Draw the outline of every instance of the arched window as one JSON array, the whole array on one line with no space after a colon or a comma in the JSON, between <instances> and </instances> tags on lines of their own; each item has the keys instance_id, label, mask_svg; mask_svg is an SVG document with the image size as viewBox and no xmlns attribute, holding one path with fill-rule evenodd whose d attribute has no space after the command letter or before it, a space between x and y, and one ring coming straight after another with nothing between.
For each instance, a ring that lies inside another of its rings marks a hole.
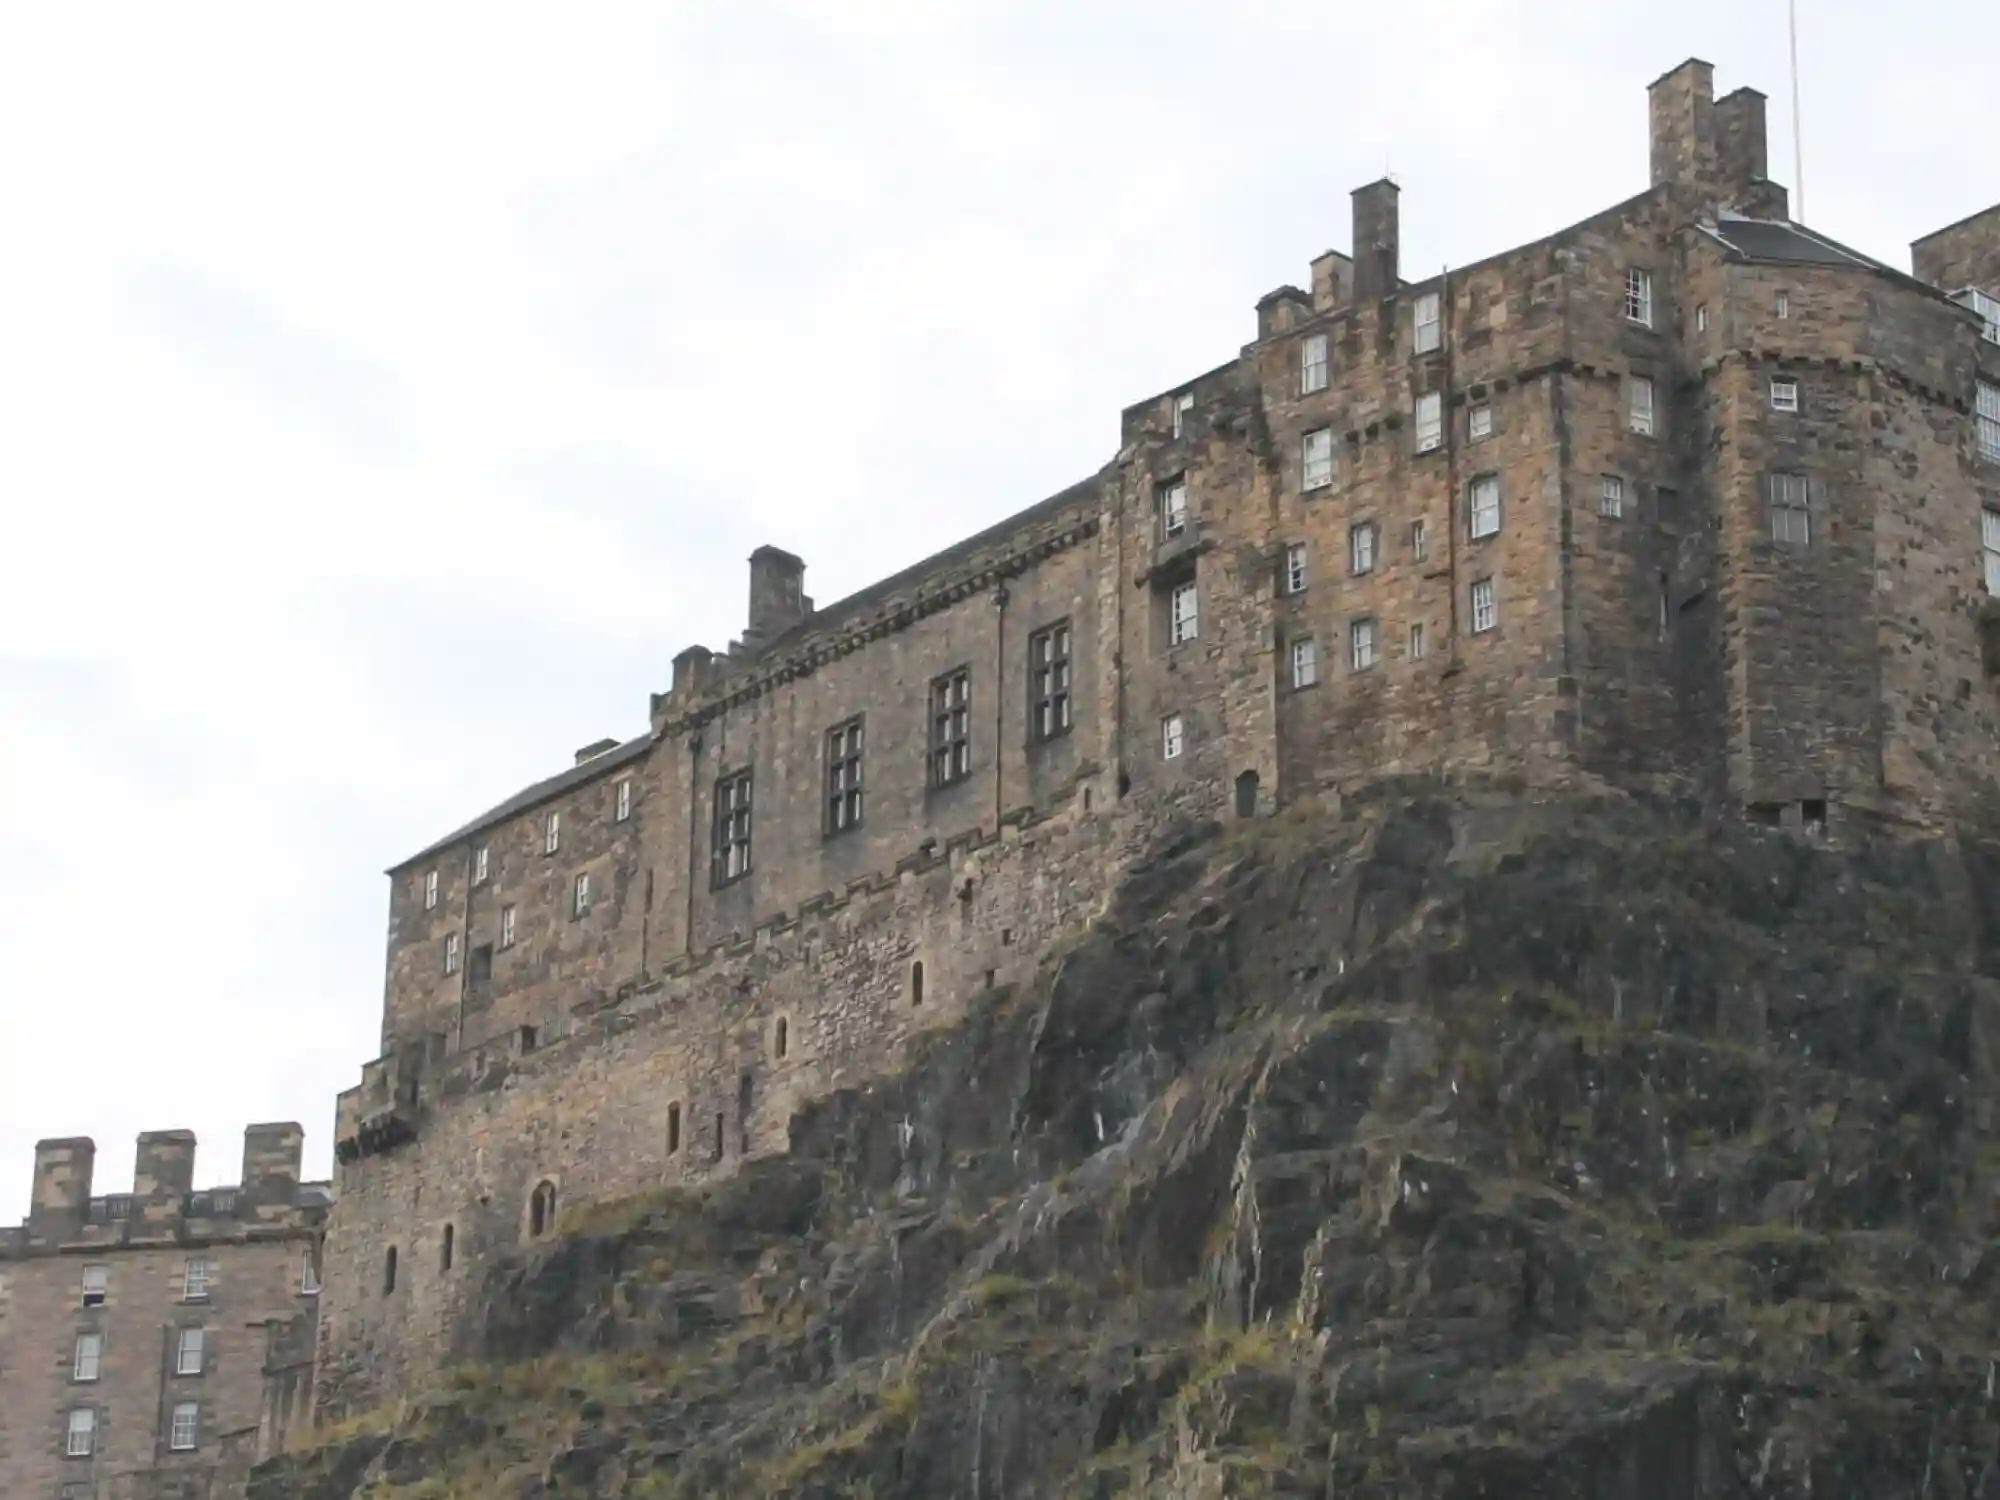
<instances>
[{"instance_id":1,"label":"arched window","mask_svg":"<svg viewBox=\"0 0 2000 1500\"><path fill-rule=\"evenodd\" d=\"M910 994L912 1007L922 1006L924 999L924 967L922 961L918 960L912 963L910 979Z\"/></svg>"},{"instance_id":2,"label":"arched window","mask_svg":"<svg viewBox=\"0 0 2000 1500\"><path fill-rule=\"evenodd\" d=\"M776 1021L774 1032L774 1054L777 1059L785 1059L788 1051L788 1019L781 1016Z\"/></svg>"},{"instance_id":3,"label":"arched window","mask_svg":"<svg viewBox=\"0 0 2000 1500\"><path fill-rule=\"evenodd\" d=\"M681 1144L681 1106L677 1101L669 1104L667 1123L667 1151L669 1155L678 1154Z\"/></svg>"},{"instance_id":4,"label":"arched window","mask_svg":"<svg viewBox=\"0 0 2000 1500\"><path fill-rule=\"evenodd\" d=\"M440 1255L440 1269L447 1272L452 1268L454 1253L454 1226L448 1223L443 1228Z\"/></svg>"},{"instance_id":5,"label":"arched window","mask_svg":"<svg viewBox=\"0 0 2000 1500\"><path fill-rule=\"evenodd\" d=\"M394 1292L396 1284L398 1253L396 1247L392 1246L387 1249L384 1260L383 1283L382 1289L385 1296Z\"/></svg>"},{"instance_id":6,"label":"arched window","mask_svg":"<svg viewBox=\"0 0 2000 1500\"><path fill-rule=\"evenodd\" d=\"M1235 811L1238 818L1249 818L1255 816L1259 789L1259 774L1254 770L1245 770L1235 780Z\"/></svg>"},{"instance_id":7,"label":"arched window","mask_svg":"<svg viewBox=\"0 0 2000 1500\"><path fill-rule=\"evenodd\" d=\"M531 1237L540 1238L552 1230L555 1218L556 1190L552 1183L545 1180L536 1187L531 1198L529 1228Z\"/></svg>"}]
</instances>

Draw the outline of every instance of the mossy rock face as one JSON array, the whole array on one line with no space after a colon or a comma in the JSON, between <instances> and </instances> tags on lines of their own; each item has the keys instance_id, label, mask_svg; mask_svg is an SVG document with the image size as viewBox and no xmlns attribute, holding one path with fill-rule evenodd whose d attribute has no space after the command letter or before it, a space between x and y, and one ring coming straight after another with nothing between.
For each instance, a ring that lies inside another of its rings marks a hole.
<instances>
[{"instance_id":1,"label":"mossy rock face","mask_svg":"<svg viewBox=\"0 0 2000 1500\"><path fill-rule=\"evenodd\" d=\"M2000 1497L1999 1256L2000 860L1988 846L1890 844L1837 851L1652 805L1397 785L1349 801L1345 813L1187 831L1127 877L1107 917L1021 991L995 991L958 1028L926 1038L903 1074L818 1102L793 1121L793 1152L708 1189L595 1209L550 1250L490 1269L461 1366L397 1418L258 1471L252 1500L763 1496L800 1500L1202 1500L1235 1495L1365 1500Z\"/></svg>"}]
</instances>

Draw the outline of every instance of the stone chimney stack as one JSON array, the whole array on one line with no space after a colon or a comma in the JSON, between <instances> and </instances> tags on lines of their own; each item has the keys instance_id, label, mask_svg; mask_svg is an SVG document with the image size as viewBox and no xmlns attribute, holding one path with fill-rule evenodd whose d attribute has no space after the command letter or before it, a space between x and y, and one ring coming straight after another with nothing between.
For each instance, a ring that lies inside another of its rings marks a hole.
<instances>
[{"instance_id":1,"label":"stone chimney stack","mask_svg":"<svg viewBox=\"0 0 2000 1500\"><path fill-rule=\"evenodd\" d=\"M1670 184L1706 198L1715 176L1713 168L1713 67L1703 60L1690 59L1649 85L1651 179L1654 185Z\"/></svg>"},{"instance_id":2,"label":"stone chimney stack","mask_svg":"<svg viewBox=\"0 0 2000 1500\"><path fill-rule=\"evenodd\" d=\"M1386 177L1352 192L1353 236L1353 258L1352 281L1354 301L1359 305L1391 295L1399 284L1399 187Z\"/></svg>"},{"instance_id":3,"label":"stone chimney stack","mask_svg":"<svg viewBox=\"0 0 2000 1500\"><path fill-rule=\"evenodd\" d=\"M138 1137L133 1188L134 1199L182 1198L191 1191L195 1167L196 1137L190 1130L144 1132Z\"/></svg>"},{"instance_id":4,"label":"stone chimney stack","mask_svg":"<svg viewBox=\"0 0 2000 1500\"><path fill-rule=\"evenodd\" d=\"M763 647L803 621L811 611L811 600L802 593L804 562L797 556L771 545L760 546L750 557L751 576L749 622L742 643L752 651Z\"/></svg>"},{"instance_id":5,"label":"stone chimney stack","mask_svg":"<svg viewBox=\"0 0 2000 1500\"><path fill-rule=\"evenodd\" d=\"M90 1137L39 1140L36 1146L30 1222L36 1226L52 1219L74 1224L88 1218L92 1190L95 1147Z\"/></svg>"},{"instance_id":6,"label":"stone chimney stack","mask_svg":"<svg viewBox=\"0 0 2000 1500\"><path fill-rule=\"evenodd\" d=\"M250 1125L244 1133L240 1188L242 1194L253 1202L290 1206L301 1175L304 1133L302 1127L291 1122Z\"/></svg>"}]
</instances>

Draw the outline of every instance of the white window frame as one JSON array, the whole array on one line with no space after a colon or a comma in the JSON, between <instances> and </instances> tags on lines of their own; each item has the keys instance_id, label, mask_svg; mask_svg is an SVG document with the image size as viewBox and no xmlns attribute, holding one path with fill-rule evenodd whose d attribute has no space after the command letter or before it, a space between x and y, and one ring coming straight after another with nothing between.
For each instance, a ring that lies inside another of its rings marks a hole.
<instances>
[{"instance_id":1,"label":"white window frame","mask_svg":"<svg viewBox=\"0 0 2000 1500\"><path fill-rule=\"evenodd\" d=\"M1981 510L1981 532L1984 582L1989 595L2000 596L2000 508L1988 506Z\"/></svg>"},{"instance_id":2,"label":"white window frame","mask_svg":"<svg viewBox=\"0 0 2000 1500\"><path fill-rule=\"evenodd\" d=\"M196 1401L175 1402L170 1415L168 1448L174 1452L191 1452L198 1450L200 1431L200 1403Z\"/></svg>"},{"instance_id":3,"label":"white window frame","mask_svg":"<svg viewBox=\"0 0 2000 1500\"><path fill-rule=\"evenodd\" d=\"M1787 320L1789 316L1789 299L1788 292L1780 290L1776 293L1774 304L1775 316L1781 320Z\"/></svg>"},{"instance_id":4,"label":"white window frame","mask_svg":"<svg viewBox=\"0 0 2000 1500\"><path fill-rule=\"evenodd\" d=\"M1443 442L1443 420L1442 393L1434 392L1421 395L1417 398L1414 411L1415 451L1420 454L1433 451L1441 447Z\"/></svg>"},{"instance_id":5,"label":"white window frame","mask_svg":"<svg viewBox=\"0 0 2000 1500\"><path fill-rule=\"evenodd\" d=\"M1617 519L1623 517L1624 497L1624 483L1622 477L1608 474L1601 476L1600 494L1598 511L1601 517Z\"/></svg>"},{"instance_id":6,"label":"white window frame","mask_svg":"<svg viewBox=\"0 0 2000 1500\"><path fill-rule=\"evenodd\" d=\"M1172 410L1172 435L1175 440L1183 438L1186 431L1188 417L1192 414L1194 398L1191 392L1184 392L1175 397Z\"/></svg>"},{"instance_id":7,"label":"white window frame","mask_svg":"<svg viewBox=\"0 0 2000 1500\"><path fill-rule=\"evenodd\" d=\"M205 1258L192 1257L185 1260L181 1301L186 1302L204 1302L208 1300L216 1279L214 1261Z\"/></svg>"},{"instance_id":8,"label":"white window frame","mask_svg":"<svg viewBox=\"0 0 2000 1500\"><path fill-rule=\"evenodd\" d=\"M558 852L560 847L561 815L559 811L551 811L545 814L543 843L545 855L552 855Z\"/></svg>"},{"instance_id":9,"label":"white window frame","mask_svg":"<svg viewBox=\"0 0 2000 1500\"><path fill-rule=\"evenodd\" d=\"M92 1456L95 1452L96 1422L97 1413L94 1407L75 1407L69 1411L66 1429L66 1456L72 1458Z\"/></svg>"},{"instance_id":10,"label":"white window frame","mask_svg":"<svg viewBox=\"0 0 2000 1500\"><path fill-rule=\"evenodd\" d=\"M1488 440L1492 434L1492 409L1490 403L1482 402L1471 406L1468 417L1468 439L1472 444Z\"/></svg>"},{"instance_id":11,"label":"white window frame","mask_svg":"<svg viewBox=\"0 0 2000 1500\"><path fill-rule=\"evenodd\" d=\"M576 874L573 881L572 912L574 917L580 918L588 914L591 904L591 894L590 875L587 870Z\"/></svg>"},{"instance_id":12,"label":"white window frame","mask_svg":"<svg viewBox=\"0 0 2000 1500\"><path fill-rule=\"evenodd\" d=\"M1291 684L1294 690L1310 687L1317 683L1317 666L1316 643L1312 637L1302 637L1292 640L1290 648Z\"/></svg>"},{"instance_id":13,"label":"white window frame","mask_svg":"<svg viewBox=\"0 0 2000 1500\"><path fill-rule=\"evenodd\" d=\"M175 1367L174 1373L178 1376L201 1375L205 1367L205 1330L197 1327L180 1329L177 1336Z\"/></svg>"},{"instance_id":14,"label":"white window frame","mask_svg":"<svg viewBox=\"0 0 2000 1500\"><path fill-rule=\"evenodd\" d=\"M1976 381L1975 406L1975 431L1976 445L1980 456L1987 461L2000 462L2000 384L1983 381Z\"/></svg>"},{"instance_id":15,"label":"white window frame","mask_svg":"<svg viewBox=\"0 0 2000 1500\"><path fill-rule=\"evenodd\" d=\"M1425 625L1421 622L1413 622L1409 627L1407 637L1407 656L1414 661L1424 659L1427 653L1427 645L1425 635Z\"/></svg>"},{"instance_id":16,"label":"white window frame","mask_svg":"<svg viewBox=\"0 0 2000 1500\"><path fill-rule=\"evenodd\" d=\"M500 937L499 946L504 949L514 946L516 939L516 907L512 905L502 906L500 917Z\"/></svg>"},{"instance_id":17,"label":"white window frame","mask_svg":"<svg viewBox=\"0 0 2000 1500\"><path fill-rule=\"evenodd\" d=\"M1655 393L1654 382L1650 377L1634 375L1627 378L1628 424L1631 431L1637 435L1653 436L1656 430Z\"/></svg>"},{"instance_id":18,"label":"white window frame","mask_svg":"<svg viewBox=\"0 0 2000 1500\"><path fill-rule=\"evenodd\" d=\"M1365 575L1373 572L1376 566L1378 533L1374 521L1364 521L1350 526L1350 573L1355 576Z\"/></svg>"},{"instance_id":19,"label":"white window frame","mask_svg":"<svg viewBox=\"0 0 2000 1500\"><path fill-rule=\"evenodd\" d=\"M485 884L490 877L490 846L482 844L475 849L474 864L474 884Z\"/></svg>"},{"instance_id":20,"label":"white window frame","mask_svg":"<svg viewBox=\"0 0 2000 1500\"><path fill-rule=\"evenodd\" d=\"M1471 633L1478 634L1490 632L1497 627L1497 601L1494 580L1490 577L1475 580L1470 587L1470 603Z\"/></svg>"},{"instance_id":21,"label":"white window frame","mask_svg":"<svg viewBox=\"0 0 2000 1500\"><path fill-rule=\"evenodd\" d=\"M632 782L629 777L616 782L614 820L620 822L629 820L632 810Z\"/></svg>"},{"instance_id":22,"label":"white window frame","mask_svg":"<svg viewBox=\"0 0 2000 1500\"><path fill-rule=\"evenodd\" d=\"M1441 347L1441 298L1437 291L1422 293L1416 300L1413 309L1413 352L1418 353L1434 352Z\"/></svg>"},{"instance_id":23,"label":"white window frame","mask_svg":"<svg viewBox=\"0 0 2000 1500\"><path fill-rule=\"evenodd\" d=\"M1300 344L1300 395L1309 395L1325 390L1329 383L1329 341L1325 332L1307 336Z\"/></svg>"},{"instance_id":24,"label":"white window frame","mask_svg":"<svg viewBox=\"0 0 2000 1500\"><path fill-rule=\"evenodd\" d=\"M1358 672L1368 670L1374 666L1377 658L1377 626L1374 617L1363 617L1351 621L1349 626L1350 670Z\"/></svg>"},{"instance_id":25,"label":"white window frame","mask_svg":"<svg viewBox=\"0 0 2000 1500\"><path fill-rule=\"evenodd\" d=\"M454 932L446 934L444 946L443 971L447 976L457 973L459 968L459 934Z\"/></svg>"},{"instance_id":26,"label":"white window frame","mask_svg":"<svg viewBox=\"0 0 2000 1500\"><path fill-rule=\"evenodd\" d=\"M1781 546L1802 548L1811 546L1813 529L1810 502L1810 480L1804 473L1776 472L1769 475L1768 498L1772 542Z\"/></svg>"},{"instance_id":27,"label":"white window frame","mask_svg":"<svg viewBox=\"0 0 2000 1500\"><path fill-rule=\"evenodd\" d=\"M1285 557L1285 586L1287 594L1299 594L1307 589L1309 582L1309 556L1307 543L1299 542L1288 544Z\"/></svg>"},{"instance_id":28,"label":"white window frame","mask_svg":"<svg viewBox=\"0 0 2000 1500\"><path fill-rule=\"evenodd\" d=\"M104 1341L103 1333L85 1330L77 1335L73 1350L72 1381L76 1383L94 1383L100 1381Z\"/></svg>"},{"instance_id":29,"label":"white window frame","mask_svg":"<svg viewBox=\"0 0 2000 1500\"><path fill-rule=\"evenodd\" d=\"M1796 414L1800 409L1799 387L1797 381L1773 377L1770 383L1770 406L1773 411Z\"/></svg>"},{"instance_id":30,"label":"white window frame","mask_svg":"<svg viewBox=\"0 0 2000 1500\"><path fill-rule=\"evenodd\" d=\"M1654 326L1653 283L1650 272L1642 268L1630 267L1626 274L1624 303L1626 320L1649 329Z\"/></svg>"},{"instance_id":31,"label":"white window frame","mask_svg":"<svg viewBox=\"0 0 2000 1500\"><path fill-rule=\"evenodd\" d=\"M1428 546L1427 523L1423 518L1413 520L1410 526L1409 537L1413 560L1421 563L1428 559Z\"/></svg>"},{"instance_id":32,"label":"white window frame","mask_svg":"<svg viewBox=\"0 0 2000 1500\"><path fill-rule=\"evenodd\" d=\"M1178 759L1183 753L1185 745L1185 730L1183 716L1177 712L1164 716L1161 722L1161 744L1163 760Z\"/></svg>"},{"instance_id":33,"label":"white window frame","mask_svg":"<svg viewBox=\"0 0 2000 1500\"><path fill-rule=\"evenodd\" d=\"M1199 630L1199 606L1197 584L1193 580L1172 587L1169 597L1169 646L1178 646L1198 638Z\"/></svg>"},{"instance_id":34,"label":"white window frame","mask_svg":"<svg viewBox=\"0 0 2000 1500\"><path fill-rule=\"evenodd\" d=\"M1301 477L1302 489L1309 491L1330 486L1333 481L1334 468L1333 433L1329 426L1306 432L1302 440L1302 462Z\"/></svg>"},{"instance_id":35,"label":"white window frame","mask_svg":"<svg viewBox=\"0 0 2000 1500\"><path fill-rule=\"evenodd\" d=\"M1696 333L1706 333L1708 325L1708 310L1705 304L1699 304L1696 309Z\"/></svg>"},{"instance_id":36,"label":"white window frame","mask_svg":"<svg viewBox=\"0 0 2000 1500\"><path fill-rule=\"evenodd\" d=\"M425 911L435 909L439 901L439 871L431 870L425 874L423 886L423 903Z\"/></svg>"},{"instance_id":37,"label":"white window frame","mask_svg":"<svg viewBox=\"0 0 2000 1500\"><path fill-rule=\"evenodd\" d=\"M1187 499L1187 484L1184 476L1178 476L1161 484L1157 491L1156 505L1159 540L1164 542L1180 535L1186 530L1188 516Z\"/></svg>"},{"instance_id":38,"label":"white window frame","mask_svg":"<svg viewBox=\"0 0 2000 1500\"><path fill-rule=\"evenodd\" d=\"M101 1263L93 1263L82 1266L80 1274L80 1304L86 1307L103 1306L108 1298L109 1265Z\"/></svg>"},{"instance_id":39,"label":"white window frame","mask_svg":"<svg viewBox=\"0 0 2000 1500\"><path fill-rule=\"evenodd\" d=\"M1468 535L1474 541L1498 535L1502 525L1502 511L1499 475L1495 474L1475 476L1468 487L1467 508Z\"/></svg>"}]
</instances>

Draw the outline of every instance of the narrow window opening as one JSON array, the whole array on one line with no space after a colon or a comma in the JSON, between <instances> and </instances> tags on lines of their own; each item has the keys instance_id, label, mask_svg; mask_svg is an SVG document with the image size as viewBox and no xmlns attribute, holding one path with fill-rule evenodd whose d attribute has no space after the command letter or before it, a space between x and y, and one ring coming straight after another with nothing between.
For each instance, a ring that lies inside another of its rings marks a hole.
<instances>
[{"instance_id":1,"label":"narrow window opening","mask_svg":"<svg viewBox=\"0 0 2000 1500\"><path fill-rule=\"evenodd\" d=\"M1031 720L1033 737L1038 742L1045 742L1067 732L1071 725L1071 634L1069 622L1065 620L1035 632L1030 638L1029 649L1033 699Z\"/></svg>"},{"instance_id":2,"label":"narrow window opening","mask_svg":"<svg viewBox=\"0 0 2000 1500\"><path fill-rule=\"evenodd\" d=\"M714 1118L714 1159L718 1162L723 1160L726 1148L726 1119L724 1110L716 1110Z\"/></svg>"},{"instance_id":3,"label":"narrow window opening","mask_svg":"<svg viewBox=\"0 0 2000 1500\"><path fill-rule=\"evenodd\" d=\"M1827 800L1821 799L1806 799L1801 802L1802 821L1804 832L1810 837L1823 838L1827 832L1828 810Z\"/></svg>"},{"instance_id":4,"label":"narrow window opening","mask_svg":"<svg viewBox=\"0 0 2000 1500\"><path fill-rule=\"evenodd\" d=\"M531 1195L529 1228L531 1238L540 1238L552 1230L554 1224L556 1205L556 1188L552 1182L545 1180L538 1184Z\"/></svg>"},{"instance_id":5,"label":"narrow window opening","mask_svg":"<svg viewBox=\"0 0 2000 1500\"><path fill-rule=\"evenodd\" d=\"M753 1076L747 1071L739 1076L738 1111L739 1143L739 1155L747 1155L750 1149L751 1133L751 1119L753 1111Z\"/></svg>"},{"instance_id":6,"label":"narrow window opening","mask_svg":"<svg viewBox=\"0 0 2000 1500\"><path fill-rule=\"evenodd\" d=\"M398 1253L396 1247L392 1246L387 1249L384 1257L382 1281L382 1292L384 1296L392 1294L396 1288Z\"/></svg>"},{"instance_id":7,"label":"narrow window opening","mask_svg":"<svg viewBox=\"0 0 2000 1500\"><path fill-rule=\"evenodd\" d=\"M1259 773L1251 768L1239 774L1235 782L1235 812L1239 819L1253 818L1256 812L1259 789Z\"/></svg>"},{"instance_id":8,"label":"narrow window opening","mask_svg":"<svg viewBox=\"0 0 2000 1500\"><path fill-rule=\"evenodd\" d=\"M453 1224L447 1223L443 1228L440 1251L440 1269L447 1272L451 1270L453 1265L455 1244L455 1230Z\"/></svg>"},{"instance_id":9,"label":"narrow window opening","mask_svg":"<svg viewBox=\"0 0 2000 1500\"><path fill-rule=\"evenodd\" d=\"M681 1105L677 1101L669 1104L667 1126L667 1150L669 1155L677 1155L681 1147Z\"/></svg>"},{"instance_id":10,"label":"narrow window opening","mask_svg":"<svg viewBox=\"0 0 2000 1500\"><path fill-rule=\"evenodd\" d=\"M910 1002L913 1008L924 1004L924 966L921 960L912 963L910 974Z\"/></svg>"},{"instance_id":11,"label":"narrow window opening","mask_svg":"<svg viewBox=\"0 0 2000 1500\"><path fill-rule=\"evenodd\" d=\"M780 1016L776 1022L774 1032L774 1054L777 1059L782 1060L788 1055L788 1019Z\"/></svg>"}]
</instances>

